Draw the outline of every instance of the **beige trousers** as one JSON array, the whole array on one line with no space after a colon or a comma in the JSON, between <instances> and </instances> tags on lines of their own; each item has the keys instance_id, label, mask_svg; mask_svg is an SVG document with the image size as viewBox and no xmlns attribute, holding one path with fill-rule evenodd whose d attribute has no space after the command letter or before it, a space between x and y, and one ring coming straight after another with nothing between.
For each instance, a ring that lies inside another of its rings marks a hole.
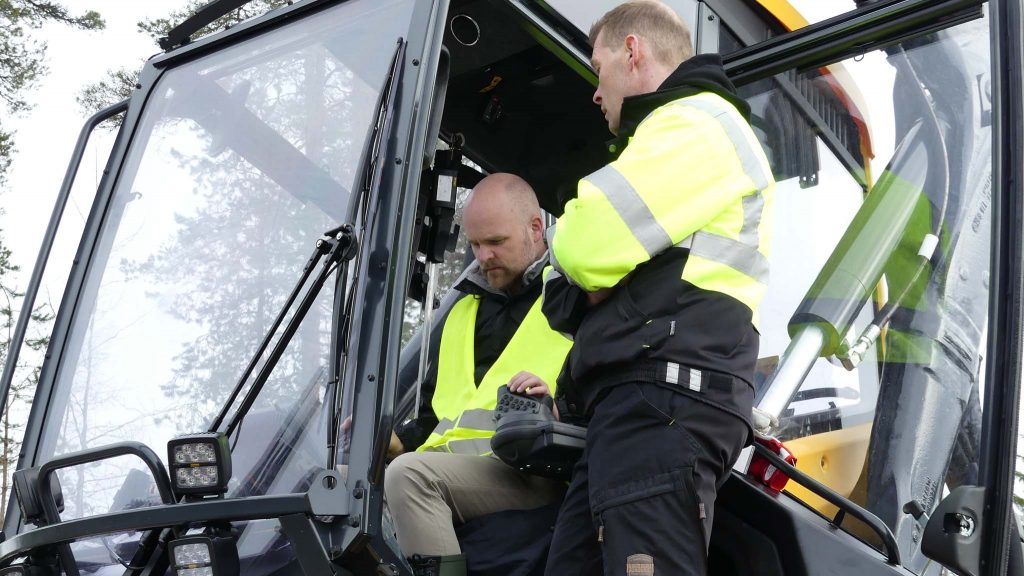
<instances>
[{"instance_id":1,"label":"beige trousers","mask_svg":"<svg viewBox=\"0 0 1024 576\"><path fill-rule=\"evenodd\" d=\"M534 509L562 499L566 488L565 483L525 474L505 464L495 457L460 455L438 452L413 452L401 455L392 462L385 473L385 499L395 524L400 546L405 555L445 556L462 553L453 527L472 519L500 511Z\"/></svg>"}]
</instances>

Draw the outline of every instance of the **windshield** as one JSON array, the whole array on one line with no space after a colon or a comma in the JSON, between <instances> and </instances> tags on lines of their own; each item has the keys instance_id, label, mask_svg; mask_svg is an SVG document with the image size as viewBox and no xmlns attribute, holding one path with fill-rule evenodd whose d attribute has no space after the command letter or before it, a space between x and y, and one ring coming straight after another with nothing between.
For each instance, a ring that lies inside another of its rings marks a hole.
<instances>
[{"instance_id":1,"label":"windshield","mask_svg":"<svg viewBox=\"0 0 1024 576\"><path fill-rule=\"evenodd\" d=\"M790 72L740 87L753 109L752 125L762 136L777 181L771 279L761 310L761 356L757 386L762 392L792 340L819 319L847 306L853 325L839 337L853 345L865 335L860 355L847 354L841 346L814 361L802 385L780 411L776 432L796 457L798 468L881 518L892 529L902 553L903 566L915 574L936 573L919 549L924 523L903 510L913 500L927 511L956 486L978 484L985 351L988 317L992 167L991 147L990 40L985 17L817 68ZM831 517L837 509L805 489L791 484L786 490Z\"/></svg>"},{"instance_id":2,"label":"windshield","mask_svg":"<svg viewBox=\"0 0 1024 576\"><path fill-rule=\"evenodd\" d=\"M344 3L166 71L152 88L113 192L76 310L37 459L126 440L142 441L164 457L166 442L175 435L206 430L240 377L300 276L319 236L349 219L346 210L357 180L380 93L399 38L406 37L413 3L407 0ZM326 465L325 428L320 407L330 371L333 281L329 281L303 322L235 439L230 496L302 491L312 470ZM128 465L143 470L142 462L118 462L73 469L61 474L67 519L121 509Z\"/></svg>"}]
</instances>

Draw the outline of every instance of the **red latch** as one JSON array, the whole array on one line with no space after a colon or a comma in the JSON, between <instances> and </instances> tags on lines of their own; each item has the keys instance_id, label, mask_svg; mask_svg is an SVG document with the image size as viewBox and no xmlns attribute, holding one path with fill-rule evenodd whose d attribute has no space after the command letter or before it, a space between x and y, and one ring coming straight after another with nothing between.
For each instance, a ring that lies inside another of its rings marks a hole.
<instances>
[{"instance_id":1,"label":"red latch","mask_svg":"<svg viewBox=\"0 0 1024 576\"><path fill-rule=\"evenodd\" d=\"M747 474L774 491L782 491L790 478L779 470L768 460L754 451L748 469ZM796 466L797 458L776 438L755 435L754 441L770 450L791 465Z\"/></svg>"}]
</instances>

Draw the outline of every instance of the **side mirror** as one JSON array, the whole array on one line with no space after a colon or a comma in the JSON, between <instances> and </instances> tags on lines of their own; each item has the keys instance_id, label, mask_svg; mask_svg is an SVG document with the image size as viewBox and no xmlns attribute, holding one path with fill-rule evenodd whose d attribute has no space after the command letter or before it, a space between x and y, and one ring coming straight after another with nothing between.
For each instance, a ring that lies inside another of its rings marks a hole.
<instances>
[{"instance_id":1,"label":"side mirror","mask_svg":"<svg viewBox=\"0 0 1024 576\"><path fill-rule=\"evenodd\" d=\"M923 554L959 574L965 576L977 576L980 572L980 560L985 489L977 486L959 486L940 502L928 520L925 529L922 544Z\"/></svg>"},{"instance_id":2,"label":"side mirror","mask_svg":"<svg viewBox=\"0 0 1024 576\"><path fill-rule=\"evenodd\" d=\"M23 516L26 522L39 526L45 524L43 503L39 501L37 487L39 480L39 468L30 468L17 471L13 474L13 487ZM62 490L57 475L53 474L50 481L51 494L58 512L64 512L64 504Z\"/></svg>"}]
</instances>

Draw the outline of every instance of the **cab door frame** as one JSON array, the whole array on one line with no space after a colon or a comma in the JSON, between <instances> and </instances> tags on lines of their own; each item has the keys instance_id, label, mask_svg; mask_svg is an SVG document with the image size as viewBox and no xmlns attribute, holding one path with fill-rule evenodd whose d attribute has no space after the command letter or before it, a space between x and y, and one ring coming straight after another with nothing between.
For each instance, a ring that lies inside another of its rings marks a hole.
<instances>
[{"instance_id":1,"label":"cab door frame","mask_svg":"<svg viewBox=\"0 0 1024 576\"><path fill-rule=\"evenodd\" d=\"M1024 63L1024 42L1021 31L1024 24L1020 0L993 0L988 3L992 47L993 177L992 203L993 217L987 360L979 483L985 487L984 513L980 519L980 574L1007 574L1011 545L1020 546L1021 542L1011 542L1012 496L1022 366L1024 313L1022 276L1024 272L1024 192L1020 183L1024 177L1024 104L1021 68ZM739 85L770 77L789 69L810 67L836 61L964 22L978 16L984 2L959 0L895 0L869 4L853 11L723 56L727 73Z\"/></svg>"},{"instance_id":2,"label":"cab door frame","mask_svg":"<svg viewBox=\"0 0 1024 576\"><path fill-rule=\"evenodd\" d=\"M1012 503L1022 371L1022 353L1024 349L1024 304L1022 300L1024 263L1024 190L1021 185L1024 174L1024 106L1021 67L1024 63L1023 17L1020 0L993 0L989 5L992 64L993 178L992 199L993 211L988 356L982 432L979 483L985 487L985 512L982 518L981 572L997 574L1021 574L1021 541L1012 542L1016 530L1010 530L1014 518ZM1011 554L1010 546L1018 546L1017 555ZM1010 566L1009 561L1015 556L1018 566Z\"/></svg>"}]
</instances>

